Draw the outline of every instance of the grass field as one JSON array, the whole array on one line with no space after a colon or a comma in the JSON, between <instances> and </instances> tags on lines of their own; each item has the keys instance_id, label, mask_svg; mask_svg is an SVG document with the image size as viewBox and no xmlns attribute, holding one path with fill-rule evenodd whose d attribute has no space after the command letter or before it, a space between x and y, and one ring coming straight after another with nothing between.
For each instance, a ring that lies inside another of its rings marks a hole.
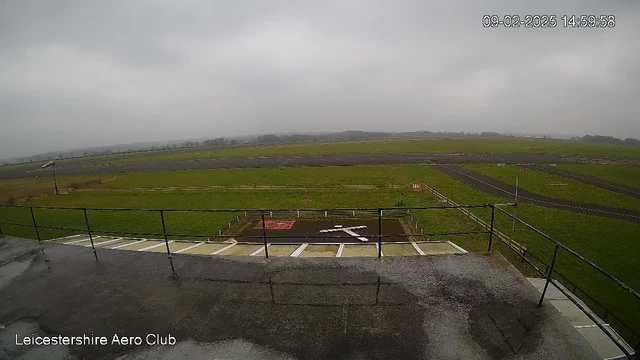
<instances>
[{"instance_id":1,"label":"grass field","mask_svg":"<svg viewBox=\"0 0 640 360\"><path fill-rule=\"evenodd\" d=\"M571 164L569 165L559 165L558 168L596 177L640 189L640 166L628 165L624 166L620 165L597 165L575 164Z\"/></svg>"},{"instance_id":2,"label":"grass field","mask_svg":"<svg viewBox=\"0 0 640 360\"><path fill-rule=\"evenodd\" d=\"M426 166L416 165L391 165L387 166L348 166L272 168L252 169L226 169L204 170L144 172L127 174L123 177L102 185L109 188L155 187L184 186L233 185L338 185L371 184L380 185L403 184L407 185L416 182L426 182L432 173Z\"/></svg>"},{"instance_id":3,"label":"grass field","mask_svg":"<svg viewBox=\"0 0 640 360\"><path fill-rule=\"evenodd\" d=\"M459 203L472 204L502 202L500 198L487 195L459 182L427 166L380 166L235 170L186 171L130 174L102 185L110 187L183 186L223 184L330 184L348 183L358 184L395 184L426 183ZM395 206L400 199L400 191L318 191L308 192L283 190L271 192L245 192L137 195L110 194L106 195L75 194L44 197L28 202L33 205L50 205L88 207L175 208L314 208L339 207L376 207ZM640 230L640 224L523 204L518 207L518 216L587 257L636 289L640 289L640 279L636 276L640 261L635 255L640 249L640 243L633 241ZM623 315L640 325L640 307L593 271L564 254L559 259L558 270L610 308L614 313ZM161 225L158 213L119 213L107 211L88 211L93 230L149 232L161 233ZM236 214L188 213L166 213L167 229L172 233L211 234L228 223ZM480 230L474 224L454 210L425 211L414 213L427 232ZM529 252L549 262L554 245L520 225L511 230L512 221L504 215L497 215L496 227L527 247ZM53 226L84 227L84 219L80 211L35 209L35 213L38 223ZM447 238L471 251L484 251L487 244L485 234L466 238L459 237ZM428 193L404 192L404 206L423 206L440 204ZM3 220L31 223L28 209L0 208L0 216ZM2 225L4 233L29 237L35 237L33 229ZM63 236L66 232L42 229L44 237ZM490 214L486 209L474 211L488 221ZM502 251L506 256L517 262L508 251ZM531 270L522 270L530 275Z\"/></svg>"},{"instance_id":4,"label":"grass field","mask_svg":"<svg viewBox=\"0 0 640 360\"><path fill-rule=\"evenodd\" d=\"M202 151L196 148L193 152L133 157L129 159L106 160L102 163L139 162L169 160L177 160L216 157L299 155L354 153L452 153L477 152L555 154L588 155L604 155L614 157L640 157L640 148L636 147L554 140L530 139L422 139L420 140L395 140L352 142L338 142L250 147Z\"/></svg>"},{"instance_id":5,"label":"grass field","mask_svg":"<svg viewBox=\"0 0 640 360\"><path fill-rule=\"evenodd\" d=\"M35 178L13 179L0 179L0 204L15 203L41 196L51 195L55 193L53 177L49 174ZM118 177L118 175L110 174L102 175L59 176L57 176L58 189L78 188L87 187L106 182Z\"/></svg>"},{"instance_id":6,"label":"grass field","mask_svg":"<svg viewBox=\"0 0 640 360\"><path fill-rule=\"evenodd\" d=\"M586 203L633 210L640 210L640 200L635 198L610 191L591 185L576 181L560 176L532 170L525 172L520 171L520 166L499 166L496 164L465 164L464 167L499 180L508 184L515 184L516 177L518 177L519 187L534 193L549 197ZM556 186L547 184L568 184L565 186Z\"/></svg>"},{"instance_id":7,"label":"grass field","mask_svg":"<svg viewBox=\"0 0 640 360\"><path fill-rule=\"evenodd\" d=\"M60 160L61 163L91 161L96 164L191 159L213 157L270 156L281 155L302 155L352 153L460 153L467 152L486 153L490 152L503 153L522 153L572 155L585 155L640 158L640 148L636 147L571 141L536 139L512 139L467 138L463 139L437 139L363 141L293 144L285 144L257 146L246 146L221 149L208 147L187 149L181 149L153 152L135 152L127 154L99 155L76 159ZM35 164L17 164L19 165L0 166L0 171L4 171L32 166Z\"/></svg>"}]
</instances>

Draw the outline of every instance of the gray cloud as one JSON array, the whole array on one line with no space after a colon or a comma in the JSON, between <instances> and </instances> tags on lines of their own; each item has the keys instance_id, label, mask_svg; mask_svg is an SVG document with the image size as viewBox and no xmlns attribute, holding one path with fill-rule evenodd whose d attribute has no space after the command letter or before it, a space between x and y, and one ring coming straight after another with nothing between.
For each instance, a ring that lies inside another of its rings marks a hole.
<instances>
[{"instance_id":1,"label":"gray cloud","mask_svg":"<svg viewBox=\"0 0 640 360\"><path fill-rule=\"evenodd\" d=\"M352 129L395 131L427 130L438 131L487 131L586 134L591 133L640 138L639 43L640 5L635 1L572 0L568 1L494 1L436 2L416 1L215 1L26 1L0 2L0 158L68 148L131 142L271 132L336 131ZM577 29L558 27L554 29L484 29L481 23L483 14L614 14L618 22L614 29Z\"/></svg>"}]
</instances>

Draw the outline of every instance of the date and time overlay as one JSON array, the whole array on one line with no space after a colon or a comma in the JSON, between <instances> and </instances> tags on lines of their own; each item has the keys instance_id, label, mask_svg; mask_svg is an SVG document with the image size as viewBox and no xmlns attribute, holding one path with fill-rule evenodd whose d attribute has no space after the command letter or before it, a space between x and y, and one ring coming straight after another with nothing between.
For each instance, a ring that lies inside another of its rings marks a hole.
<instances>
[{"instance_id":1,"label":"date and time overlay","mask_svg":"<svg viewBox=\"0 0 640 360\"><path fill-rule=\"evenodd\" d=\"M615 15L563 15L559 16L555 15L535 15L530 14L526 15L484 15L482 18L482 25L486 28L557 28L614 28L616 25L616 19Z\"/></svg>"}]
</instances>

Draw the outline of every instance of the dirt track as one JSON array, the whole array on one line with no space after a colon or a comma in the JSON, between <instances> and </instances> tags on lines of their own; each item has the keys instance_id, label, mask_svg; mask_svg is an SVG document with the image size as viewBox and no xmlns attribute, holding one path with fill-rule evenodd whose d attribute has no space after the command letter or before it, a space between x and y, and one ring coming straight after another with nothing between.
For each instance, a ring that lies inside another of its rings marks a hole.
<instances>
[{"instance_id":1,"label":"dirt track","mask_svg":"<svg viewBox=\"0 0 640 360\"><path fill-rule=\"evenodd\" d=\"M518 189L518 201L524 203L529 203L540 206L570 211L640 223L640 212L624 209L613 208L564 200L542 196L522 189ZM505 198L512 201L516 198L513 185L505 183L488 176L475 172L471 170L453 165L436 165L434 168L459 181L484 192Z\"/></svg>"},{"instance_id":2,"label":"dirt track","mask_svg":"<svg viewBox=\"0 0 640 360\"><path fill-rule=\"evenodd\" d=\"M487 154L459 153L457 154L342 154L320 155L284 156L240 157L228 158L210 158L187 160L140 162L133 161L124 163L96 164L89 161L62 163L56 166L56 170L59 175L105 173L110 172L125 172L171 170L212 169L221 168L257 168L280 167L313 166L383 165L388 164L422 164L430 162L441 164L456 163L510 163L514 164L529 163L545 164L552 163L572 163L589 161L589 158L580 157L537 154ZM41 174L48 176L51 170L35 167L0 171L0 178L18 178L33 177Z\"/></svg>"}]
</instances>

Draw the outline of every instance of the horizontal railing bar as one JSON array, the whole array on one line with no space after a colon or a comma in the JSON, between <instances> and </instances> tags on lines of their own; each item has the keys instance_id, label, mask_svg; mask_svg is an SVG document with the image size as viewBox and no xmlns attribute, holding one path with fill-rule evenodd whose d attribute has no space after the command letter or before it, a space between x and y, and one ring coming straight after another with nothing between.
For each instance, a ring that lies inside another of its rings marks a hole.
<instances>
[{"instance_id":1,"label":"horizontal railing bar","mask_svg":"<svg viewBox=\"0 0 640 360\"><path fill-rule=\"evenodd\" d=\"M444 209L475 208L483 208L492 207L492 204L472 205L442 206L410 207L365 208L327 208L305 209L187 209L165 208L92 208L70 207L46 206L36 206L14 205L0 204L0 207L16 208L50 209L67 210L77 210L98 211L126 211L155 212L159 211L170 212L253 212L257 213L266 212L292 212L303 211L307 212L342 211L376 211L380 210L384 211L401 210L421 210Z\"/></svg>"}]
</instances>

